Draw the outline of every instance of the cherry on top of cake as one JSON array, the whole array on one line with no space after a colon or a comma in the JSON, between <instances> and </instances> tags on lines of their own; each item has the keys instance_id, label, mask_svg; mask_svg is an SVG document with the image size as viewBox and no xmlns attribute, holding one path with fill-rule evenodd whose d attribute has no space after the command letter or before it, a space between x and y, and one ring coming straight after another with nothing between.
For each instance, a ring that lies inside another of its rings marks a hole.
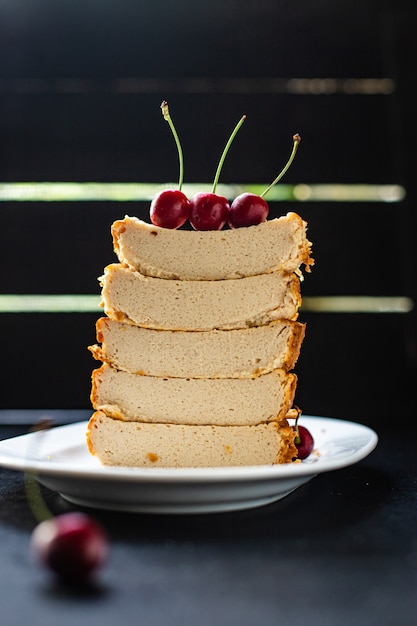
<instances>
[{"instance_id":1,"label":"cherry on top of cake","mask_svg":"<svg viewBox=\"0 0 417 626\"><path fill-rule=\"evenodd\" d=\"M279 182L290 166L296 154L301 138L298 133L293 135L293 146L291 154L285 166L269 186L259 195L251 193L244 193L235 198L230 206L228 199L215 193L225 158L236 135L246 118L246 114L242 116L232 132L222 152L215 175L211 192L199 192L190 199L182 192L184 165L182 147L170 114L167 102L163 101L161 105L163 117L168 122L176 143L179 160L179 174L178 189L169 189L161 191L153 198L150 208L150 219L154 225L169 229L177 229L184 225L188 220L194 230L202 231L221 230L227 223L232 229L257 225L267 220L269 209L268 205L264 198L271 188Z\"/></svg>"},{"instance_id":2,"label":"cherry on top of cake","mask_svg":"<svg viewBox=\"0 0 417 626\"><path fill-rule=\"evenodd\" d=\"M229 205L227 199L215 193L223 163L233 140L247 116L242 117L235 127L222 153L215 176L211 193L198 193L189 200L182 191L183 177L183 156L180 142L169 112L167 102L161 104L163 115L171 127L178 149L180 174L177 189L165 189L153 198L150 210L151 224L127 215L123 220L115 221L112 227L113 244L120 263L147 276L169 279L192 280L217 280L239 278L277 271L298 272L303 263L307 272L314 263L311 254L311 245L306 236L307 225L294 211L278 218L268 220L269 208L264 197L286 172L294 159L301 138L298 134L294 135L292 152L286 164L279 174L260 196L248 192L240 195ZM193 229L179 229L188 219ZM223 229L227 221L229 228Z\"/></svg>"}]
</instances>

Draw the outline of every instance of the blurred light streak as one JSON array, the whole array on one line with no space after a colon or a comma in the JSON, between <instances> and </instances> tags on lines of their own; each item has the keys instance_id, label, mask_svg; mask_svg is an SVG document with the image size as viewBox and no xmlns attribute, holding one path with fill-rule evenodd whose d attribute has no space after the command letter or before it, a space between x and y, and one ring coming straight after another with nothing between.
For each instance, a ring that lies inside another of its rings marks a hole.
<instances>
[{"instance_id":1,"label":"blurred light streak","mask_svg":"<svg viewBox=\"0 0 417 626\"><path fill-rule=\"evenodd\" d=\"M168 182L163 184L155 183L111 183L89 182L2 182L0 186L0 201L33 202L110 201L116 202L149 201L162 189L176 187L176 183ZM268 201L333 202L385 202L390 203L403 201L407 193L403 186L395 184L328 184L304 184L290 185L280 184L271 189L267 197ZM269 183L239 184L218 184L217 192L229 198L233 198L244 192L259 194L267 187ZM193 183L183 185L183 190L186 195L191 196L198 191L210 190L213 183Z\"/></svg>"},{"instance_id":2,"label":"blurred light streak","mask_svg":"<svg viewBox=\"0 0 417 626\"><path fill-rule=\"evenodd\" d=\"M91 313L104 314L100 305L101 299L100 295L60 294L45 295L41 294L1 294L0 299L0 313ZM411 298L404 296L395 297L381 296L352 296L311 296L303 298L301 312L322 313L399 313L403 314L412 311L415 305Z\"/></svg>"}]
</instances>

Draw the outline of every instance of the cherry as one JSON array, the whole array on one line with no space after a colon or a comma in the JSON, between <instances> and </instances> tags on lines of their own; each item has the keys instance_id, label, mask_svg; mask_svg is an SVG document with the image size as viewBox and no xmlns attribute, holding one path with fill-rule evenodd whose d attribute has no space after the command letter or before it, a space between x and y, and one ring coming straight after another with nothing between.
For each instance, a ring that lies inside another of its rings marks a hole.
<instances>
[{"instance_id":1,"label":"cherry","mask_svg":"<svg viewBox=\"0 0 417 626\"><path fill-rule=\"evenodd\" d=\"M297 432L297 435L294 442L297 448L297 458L302 460L308 457L311 453L314 447L314 440L312 435L308 429L300 425L296 425L292 428Z\"/></svg>"},{"instance_id":2,"label":"cherry","mask_svg":"<svg viewBox=\"0 0 417 626\"><path fill-rule=\"evenodd\" d=\"M201 192L196 194L191 198L189 219L192 226L195 230L203 231L208 230L221 230L228 220L230 207L226 198L212 193L207 193Z\"/></svg>"},{"instance_id":3,"label":"cherry","mask_svg":"<svg viewBox=\"0 0 417 626\"><path fill-rule=\"evenodd\" d=\"M215 193L223 164L228 151L238 131L246 118L244 114L235 127L222 153L216 172L211 193L199 192L190 200L190 223L195 230L221 230L228 220L230 208L228 200L224 197L220 196Z\"/></svg>"},{"instance_id":4,"label":"cherry","mask_svg":"<svg viewBox=\"0 0 417 626\"><path fill-rule=\"evenodd\" d=\"M264 199L264 197L270 190L284 175L290 166L294 158L301 139L299 134L293 135L293 148L289 159L284 167L279 174L269 186L264 190L260 196L250 193L244 193L237 197L233 202L230 209L229 224L230 228L246 227L259 224L267 219L269 213L269 209L268 205Z\"/></svg>"},{"instance_id":5,"label":"cherry","mask_svg":"<svg viewBox=\"0 0 417 626\"><path fill-rule=\"evenodd\" d=\"M267 203L262 197L252 193L243 193L234 200L230 208L228 224L232 228L246 227L259 224L267 219L269 212L269 207Z\"/></svg>"},{"instance_id":6,"label":"cherry","mask_svg":"<svg viewBox=\"0 0 417 626\"><path fill-rule=\"evenodd\" d=\"M47 519L36 526L31 538L31 548L38 560L65 580L82 583L88 581L93 572L103 565L108 555L108 542L106 534L100 525L88 516L79 512L71 512Z\"/></svg>"},{"instance_id":7,"label":"cherry","mask_svg":"<svg viewBox=\"0 0 417 626\"><path fill-rule=\"evenodd\" d=\"M150 218L153 224L165 228L172 229L176 229L183 225L188 220L190 209L190 203L187 197L179 190L165 190L158 193L152 200L150 208Z\"/></svg>"},{"instance_id":8,"label":"cherry","mask_svg":"<svg viewBox=\"0 0 417 626\"><path fill-rule=\"evenodd\" d=\"M164 228L175 229L183 225L188 220L190 207L188 198L181 192L183 181L183 154L179 138L171 118L167 102L163 101L161 104L161 108L164 119L168 122L176 143L179 160L179 175L178 190L164 190L157 194L152 200L150 208L150 218L153 224Z\"/></svg>"}]
</instances>

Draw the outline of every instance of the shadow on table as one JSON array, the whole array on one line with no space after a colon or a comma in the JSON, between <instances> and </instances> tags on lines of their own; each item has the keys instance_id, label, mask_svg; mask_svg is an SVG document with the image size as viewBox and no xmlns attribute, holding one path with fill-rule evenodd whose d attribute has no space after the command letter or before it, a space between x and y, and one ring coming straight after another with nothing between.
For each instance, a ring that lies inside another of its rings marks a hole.
<instances>
[{"instance_id":1,"label":"shadow on table","mask_svg":"<svg viewBox=\"0 0 417 626\"><path fill-rule=\"evenodd\" d=\"M317 477L288 496L273 504L243 511L213 514L183 515L160 515L94 511L95 515L107 529L114 541L149 543L156 544L168 541L222 544L281 543L292 546L308 535L310 543L313 537L329 537L336 529L340 534L350 527L365 523L383 506L392 490L389 478L385 473L358 466ZM50 505L57 513L74 508L57 495L50 498Z\"/></svg>"}]
</instances>

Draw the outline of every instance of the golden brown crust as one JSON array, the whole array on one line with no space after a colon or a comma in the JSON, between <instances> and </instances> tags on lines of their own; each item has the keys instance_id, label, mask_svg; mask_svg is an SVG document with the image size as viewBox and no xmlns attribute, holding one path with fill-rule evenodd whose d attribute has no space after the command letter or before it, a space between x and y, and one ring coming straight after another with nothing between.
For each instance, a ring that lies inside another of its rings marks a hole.
<instances>
[{"instance_id":1,"label":"golden brown crust","mask_svg":"<svg viewBox=\"0 0 417 626\"><path fill-rule=\"evenodd\" d=\"M304 249L304 253L302 257L301 263L305 265L305 271L309 273L311 272L311 269L314 265L314 259L311 255L312 251L312 243L308 240L306 240L306 245ZM305 221L301 220L306 231L307 231L307 224Z\"/></svg>"},{"instance_id":2,"label":"golden brown crust","mask_svg":"<svg viewBox=\"0 0 417 626\"><path fill-rule=\"evenodd\" d=\"M104 365L100 366L102 367L93 370L91 377L91 382L92 382L90 395L90 399L91 403L94 408L97 402L97 392L98 386L101 382L100 375L103 371Z\"/></svg>"},{"instance_id":3,"label":"golden brown crust","mask_svg":"<svg viewBox=\"0 0 417 626\"><path fill-rule=\"evenodd\" d=\"M302 344L304 340L306 329L305 323L298 322L294 326L295 332L293 336L289 352L289 356L285 364L287 370L289 371L293 369L295 365L298 360L300 353Z\"/></svg>"},{"instance_id":4,"label":"golden brown crust","mask_svg":"<svg viewBox=\"0 0 417 626\"><path fill-rule=\"evenodd\" d=\"M87 447L91 455L95 456L96 452L95 447L93 443L92 430L99 428L98 421L98 416L96 411L91 417L88 423L86 433L86 439Z\"/></svg>"},{"instance_id":5,"label":"golden brown crust","mask_svg":"<svg viewBox=\"0 0 417 626\"><path fill-rule=\"evenodd\" d=\"M291 376L291 385L288 391L285 404L286 404L287 408L286 412L282 415L280 415L280 419L285 415L286 415L294 403L295 396L298 380L297 376L293 373Z\"/></svg>"},{"instance_id":6,"label":"golden brown crust","mask_svg":"<svg viewBox=\"0 0 417 626\"><path fill-rule=\"evenodd\" d=\"M276 463L278 464L287 463L291 463L297 455L297 449L295 445L295 440L296 434L294 429L290 426L286 420L283 420L280 424L280 435L282 440L282 444L278 455Z\"/></svg>"},{"instance_id":7,"label":"golden brown crust","mask_svg":"<svg viewBox=\"0 0 417 626\"><path fill-rule=\"evenodd\" d=\"M98 361L106 362L110 362L107 358L105 353L103 352L102 347L96 344L89 346L86 348L91 352L93 357Z\"/></svg>"}]
</instances>

